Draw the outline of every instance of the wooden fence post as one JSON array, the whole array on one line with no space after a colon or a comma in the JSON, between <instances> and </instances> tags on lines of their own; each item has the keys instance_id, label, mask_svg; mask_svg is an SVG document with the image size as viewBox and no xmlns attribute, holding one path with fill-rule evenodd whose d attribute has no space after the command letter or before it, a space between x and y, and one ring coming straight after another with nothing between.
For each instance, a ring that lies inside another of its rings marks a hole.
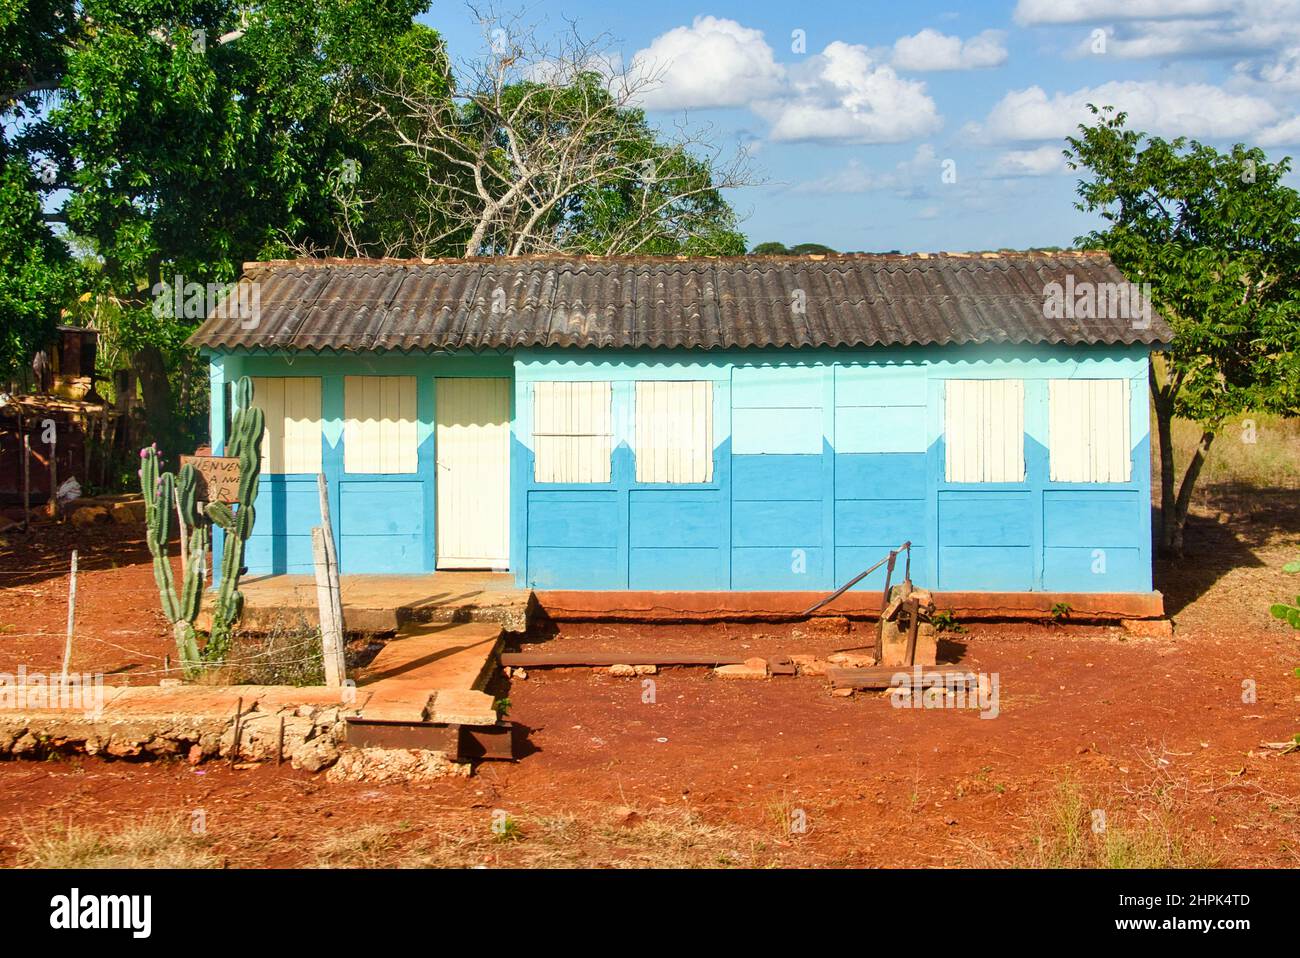
<instances>
[{"instance_id":1,"label":"wooden fence post","mask_svg":"<svg viewBox=\"0 0 1300 958\"><path fill-rule=\"evenodd\" d=\"M77 577L77 551L73 550L71 556L71 564L69 586L66 637L61 676L61 686L66 689L68 682L73 640Z\"/></svg>"},{"instance_id":2,"label":"wooden fence post","mask_svg":"<svg viewBox=\"0 0 1300 958\"><path fill-rule=\"evenodd\" d=\"M326 686L342 687L346 674L344 652L344 629L337 553L333 538L329 507L327 482L323 472L318 474L318 489L320 501L321 525L313 529L312 536L318 607L321 628Z\"/></svg>"},{"instance_id":3,"label":"wooden fence post","mask_svg":"<svg viewBox=\"0 0 1300 958\"><path fill-rule=\"evenodd\" d=\"M30 463L31 457L30 436L24 419L20 417L20 427L23 437L23 490L24 512L24 532L29 531L31 519L30 514L31 509L30 492Z\"/></svg>"}]
</instances>

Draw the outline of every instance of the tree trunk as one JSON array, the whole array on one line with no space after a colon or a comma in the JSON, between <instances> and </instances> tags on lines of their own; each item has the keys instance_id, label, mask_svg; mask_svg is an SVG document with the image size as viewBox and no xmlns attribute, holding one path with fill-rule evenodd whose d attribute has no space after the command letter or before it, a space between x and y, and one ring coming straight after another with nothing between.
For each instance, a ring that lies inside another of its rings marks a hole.
<instances>
[{"instance_id":1,"label":"tree trunk","mask_svg":"<svg viewBox=\"0 0 1300 958\"><path fill-rule=\"evenodd\" d=\"M1173 553L1174 514L1176 509L1175 472L1172 432L1172 424L1174 404L1172 396L1166 394L1157 381L1154 360L1150 367L1151 390L1156 414L1160 465L1161 509L1160 552L1167 555Z\"/></svg>"},{"instance_id":2,"label":"tree trunk","mask_svg":"<svg viewBox=\"0 0 1300 958\"><path fill-rule=\"evenodd\" d=\"M132 357L132 364L140 384L148 433L146 439L157 442L165 449L174 439L171 389L164 357L160 347L150 344L135 352Z\"/></svg>"},{"instance_id":3,"label":"tree trunk","mask_svg":"<svg viewBox=\"0 0 1300 958\"><path fill-rule=\"evenodd\" d=\"M1189 463L1180 486L1172 516L1165 519L1166 528L1172 524L1170 546L1173 555L1181 559L1184 552L1184 529L1194 488L1215 436L1213 431L1205 429Z\"/></svg>"}]
</instances>

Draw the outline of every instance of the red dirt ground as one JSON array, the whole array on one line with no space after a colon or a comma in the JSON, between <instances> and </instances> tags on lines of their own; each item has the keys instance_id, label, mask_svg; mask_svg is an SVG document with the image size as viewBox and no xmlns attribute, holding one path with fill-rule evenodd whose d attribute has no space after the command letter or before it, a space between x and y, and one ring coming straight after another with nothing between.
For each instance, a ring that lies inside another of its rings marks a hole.
<instances>
[{"instance_id":1,"label":"red dirt ground","mask_svg":"<svg viewBox=\"0 0 1300 958\"><path fill-rule=\"evenodd\" d=\"M1107 627L977 624L941 645L941 657L999 677L1000 715L987 721L972 711L894 709L878 694L837 699L817 677L725 682L700 669L667 669L654 676L654 703L643 702L643 682L580 670L531 670L527 680L501 683L513 720L527 728L528 753L517 764L483 764L473 778L428 784L340 785L285 768L114 762L79 757L44 763L0 761L0 864L13 864L31 831L66 822L107 829L154 812L205 810L216 850L232 865L311 865L325 842L370 825L399 836L377 861L390 861L420 842L444 846L458 830L489 829L494 809L506 810L523 827L523 841L466 846L458 863L551 863L528 852L543 842L543 820L567 814L606 823L619 805L637 809L644 821L686 810L735 842L764 847L768 863L822 865L988 865L1029 863L1047 806L1066 781L1115 821L1154 822L1198 850L1192 861L1235 866L1300 866L1300 757L1259 748L1300 731L1297 635L1267 615L1267 605L1300 590L1279 568L1300 553L1300 507L1280 496L1252 498L1248 511L1202 511L1189 531L1189 559L1177 568L1162 562L1157 577L1178 627L1174 638L1138 639ZM152 682L171 641L157 607L146 550L112 526L84 535L45 526L28 541L13 536L0 552L0 669L58 667L63 642L67 552L75 542L82 553L75 669L114 669L122 680ZM832 621L811 625L636 626L594 623L565 625L556 636L539 635L547 649L612 649L650 645L763 652L827 651L869 643L869 625ZM587 835L577 863L626 864L620 839ZM774 823L796 808L807 816L807 833L790 836ZM678 852L665 846L648 860L679 863ZM1244 681L1255 682L1256 700L1242 703Z\"/></svg>"}]
</instances>

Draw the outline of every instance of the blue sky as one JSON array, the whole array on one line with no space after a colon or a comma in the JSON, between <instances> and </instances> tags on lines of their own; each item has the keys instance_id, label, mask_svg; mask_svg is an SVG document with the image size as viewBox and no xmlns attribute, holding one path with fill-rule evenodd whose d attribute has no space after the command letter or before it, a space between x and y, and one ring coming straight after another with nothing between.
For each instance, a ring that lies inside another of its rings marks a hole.
<instances>
[{"instance_id":1,"label":"blue sky","mask_svg":"<svg viewBox=\"0 0 1300 958\"><path fill-rule=\"evenodd\" d=\"M1130 111L1133 126L1166 136L1185 134L1221 147L1239 141L1263 146L1273 160L1300 151L1300 0L1038 0L785 3L706 0L616 4L585 0L549 0L505 9L555 32L572 20L585 38L608 36L608 53L657 77L641 98L653 121L668 131L684 117L692 127L707 126L722 151L747 150L761 183L729 193L751 245L766 240L825 243L839 250L939 251L1068 244L1094 222L1073 208L1075 177L1063 166L1059 151L1089 102L1110 102ZM482 31L469 8L453 0L437 0L424 20L444 34L454 60L483 51Z\"/></svg>"}]
</instances>

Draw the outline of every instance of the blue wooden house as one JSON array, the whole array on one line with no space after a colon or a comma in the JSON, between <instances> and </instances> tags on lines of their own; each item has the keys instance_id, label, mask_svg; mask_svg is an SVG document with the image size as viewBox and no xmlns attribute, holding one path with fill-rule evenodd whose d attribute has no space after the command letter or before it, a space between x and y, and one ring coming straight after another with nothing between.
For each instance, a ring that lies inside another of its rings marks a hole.
<instances>
[{"instance_id":1,"label":"blue wooden house","mask_svg":"<svg viewBox=\"0 0 1300 958\"><path fill-rule=\"evenodd\" d=\"M211 315L191 339L210 363L212 444L222 450L232 382L249 375L268 420L257 524L246 555L251 574L310 572L312 526L320 524L315 475L326 475L343 573L421 573L444 569L507 569L520 586L556 590L828 592L907 540L913 543L912 579L942 592L1152 594L1148 354L1171 339L1167 325L1104 254L1071 252L817 257L667 258L539 257L411 261L284 261L247 264L239 315ZM880 572L859 587L879 589Z\"/></svg>"}]
</instances>

